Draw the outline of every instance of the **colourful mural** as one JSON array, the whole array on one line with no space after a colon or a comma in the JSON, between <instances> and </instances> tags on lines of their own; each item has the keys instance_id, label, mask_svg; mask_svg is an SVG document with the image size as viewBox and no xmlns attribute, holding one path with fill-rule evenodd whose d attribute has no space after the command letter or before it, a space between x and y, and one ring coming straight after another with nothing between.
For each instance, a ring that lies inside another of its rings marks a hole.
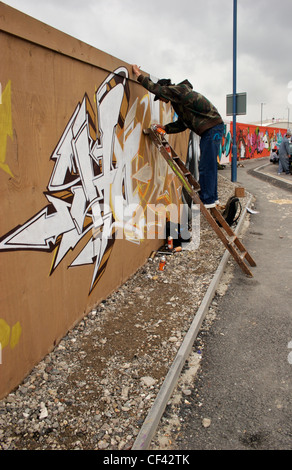
<instances>
[{"instance_id":1,"label":"colourful mural","mask_svg":"<svg viewBox=\"0 0 292 470\"><path fill-rule=\"evenodd\" d=\"M229 124L225 124L224 130L224 134L222 140L218 157L218 160L220 164L228 163L230 161L230 157L232 152L232 137Z\"/></svg>"},{"instance_id":2,"label":"colourful mural","mask_svg":"<svg viewBox=\"0 0 292 470\"><path fill-rule=\"evenodd\" d=\"M238 159L250 159L269 156L271 151L275 146L279 147L284 135L285 135L286 129L273 128L269 127L262 127L245 124L237 124L237 132L238 154Z\"/></svg>"},{"instance_id":3,"label":"colourful mural","mask_svg":"<svg viewBox=\"0 0 292 470\"><path fill-rule=\"evenodd\" d=\"M265 127L248 124L237 123L236 127L237 149L237 156L238 160L251 159L270 156L271 149L275 147L279 148L281 142L287 129L283 129L271 127ZM223 164L231 161L232 155L233 127L232 123L227 123L225 126L225 134L223 138L219 158L219 162Z\"/></svg>"}]
</instances>

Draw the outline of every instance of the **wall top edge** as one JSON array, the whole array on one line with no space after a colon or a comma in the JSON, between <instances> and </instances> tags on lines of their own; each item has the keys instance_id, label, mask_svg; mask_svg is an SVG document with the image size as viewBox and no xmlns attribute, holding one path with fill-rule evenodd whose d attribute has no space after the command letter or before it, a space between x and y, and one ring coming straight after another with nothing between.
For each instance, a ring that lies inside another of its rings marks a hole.
<instances>
[{"instance_id":1,"label":"wall top edge","mask_svg":"<svg viewBox=\"0 0 292 470\"><path fill-rule=\"evenodd\" d=\"M128 68L130 74L129 78L136 81L129 64L80 40L48 25L0 1L0 31L28 41L32 43L88 64L111 72L122 65Z\"/></svg>"}]
</instances>

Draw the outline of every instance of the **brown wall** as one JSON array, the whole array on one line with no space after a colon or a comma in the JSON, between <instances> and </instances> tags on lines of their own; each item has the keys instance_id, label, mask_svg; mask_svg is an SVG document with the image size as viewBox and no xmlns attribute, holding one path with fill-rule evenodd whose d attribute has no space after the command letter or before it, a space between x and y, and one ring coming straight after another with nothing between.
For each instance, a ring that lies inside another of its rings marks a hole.
<instances>
[{"instance_id":1,"label":"brown wall","mask_svg":"<svg viewBox=\"0 0 292 470\"><path fill-rule=\"evenodd\" d=\"M130 65L29 17L0 2L0 89L2 93L0 108L0 187L1 195L0 218L1 296L0 327L0 398L12 390L75 324L97 304L119 286L143 264L151 251L162 243L158 240L148 240L144 229L144 239L139 235L133 240L131 229L111 235L106 230L114 222L131 227L131 216L135 207L141 207L141 221L146 213L146 204L179 204L181 188L162 158L144 136L143 129L158 121L168 122L172 113L164 104L157 102L133 78ZM187 153L188 133L173 136L172 144L181 156Z\"/></svg>"}]
</instances>

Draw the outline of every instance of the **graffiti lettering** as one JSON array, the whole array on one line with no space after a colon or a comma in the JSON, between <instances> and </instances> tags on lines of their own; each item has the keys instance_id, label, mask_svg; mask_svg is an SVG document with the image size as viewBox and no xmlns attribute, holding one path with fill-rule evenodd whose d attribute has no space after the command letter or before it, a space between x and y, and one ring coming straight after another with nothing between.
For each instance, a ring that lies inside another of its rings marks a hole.
<instances>
[{"instance_id":1,"label":"graffiti lettering","mask_svg":"<svg viewBox=\"0 0 292 470\"><path fill-rule=\"evenodd\" d=\"M220 147L219 154L219 162L222 163L228 162L230 154L232 141L230 129L227 129L227 125L225 123L224 128L224 133Z\"/></svg>"},{"instance_id":2,"label":"graffiti lettering","mask_svg":"<svg viewBox=\"0 0 292 470\"><path fill-rule=\"evenodd\" d=\"M76 256L68 267L94 265L89 293L91 293L104 272L116 239L124 237L127 241L137 244L142 243L148 230L146 221L147 205L153 201L166 205L172 203L179 204L181 189L174 184L175 177L162 157L157 156L154 151L144 152L148 143L141 139L143 127L149 127L157 105L148 93L139 102L137 98L129 110L128 70L122 66L108 76L95 92L95 109L86 93L76 107L64 129L60 138L50 158L55 163L44 195L48 203L41 211L5 235L0 240L0 250L34 250L54 253L50 271L51 276L70 251L76 250ZM169 110L162 108L163 119L168 119ZM143 116L141 121L136 119L137 113Z\"/></svg>"},{"instance_id":3,"label":"graffiti lettering","mask_svg":"<svg viewBox=\"0 0 292 470\"><path fill-rule=\"evenodd\" d=\"M4 319L0 318L0 363L1 365L2 355L2 349L4 349L4 347L9 346L12 350L18 343L21 335L22 329L20 323L18 322L14 325L11 328Z\"/></svg>"},{"instance_id":4,"label":"graffiti lettering","mask_svg":"<svg viewBox=\"0 0 292 470\"><path fill-rule=\"evenodd\" d=\"M286 132L276 128L260 127L252 125L239 124L237 126L237 131L238 159L249 159L262 157L270 155L270 151L276 146L279 147L283 137L282 135Z\"/></svg>"},{"instance_id":5,"label":"graffiti lettering","mask_svg":"<svg viewBox=\"0 0 292 470\"><path fill-rule=\"evenodd\" d=\"M94 111L87 95L84 96L82 103L77 106L63 133L51 158L55 163L45 196L50 204L39 213L0 241L0 250L28 249L56 251L51 269L51 274L70 250L75 248L83 237L89 236L89 240L70 266L95 264L90 291L92 290L103 268L102 260L107 250L111 249L114 236L114 217L119 220L119 211L118 206L111 208L111 204L115 199L115 194L123 194L124 207L135 202L131 186L131 170L129 166L138 149L141 130L138 124L132 131L127 139L120 143L117 136L117 130L123 126L128 107L129 95L127 83L128 71L124 68L119 68L104 81L96 92L97 124Z\"/></svg>"},{"instance_id":6,"label":"graffiti lettering","mask_svg":"<svg viewBox=\"0 0 292 470\"><path fill-rule=\"evenodd\" d=\"M13 138L12 120L11 105L11 81L9 81L6 86L2 94L2 85L0 88L0 150L0 169L4 170L9 176L13 177L13 174L9 166L6 162L6 158L7 140L8 137Z\"/></svg>"}]
</instances>

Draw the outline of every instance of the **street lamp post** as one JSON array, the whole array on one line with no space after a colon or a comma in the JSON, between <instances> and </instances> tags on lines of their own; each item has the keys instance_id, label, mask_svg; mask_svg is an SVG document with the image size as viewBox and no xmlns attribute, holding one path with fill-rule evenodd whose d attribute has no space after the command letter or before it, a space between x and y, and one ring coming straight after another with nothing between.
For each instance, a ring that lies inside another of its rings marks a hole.
<instances>
[{"instance_id":1,"label":"street lamp post","mask_svg":"<svg viewBox=\"0 0 292 470\"><path fill-rule=\"evenodd\" d=\"M237 153L236 130L236 115L237 111L236 106L236 98L237 100L236 91L236 77L237 69L236 65L237 55L237 0L233 0L233 136L232 159L232 171L231 178L232 182L237 182Z\"/></svg>"}]
</instances>

